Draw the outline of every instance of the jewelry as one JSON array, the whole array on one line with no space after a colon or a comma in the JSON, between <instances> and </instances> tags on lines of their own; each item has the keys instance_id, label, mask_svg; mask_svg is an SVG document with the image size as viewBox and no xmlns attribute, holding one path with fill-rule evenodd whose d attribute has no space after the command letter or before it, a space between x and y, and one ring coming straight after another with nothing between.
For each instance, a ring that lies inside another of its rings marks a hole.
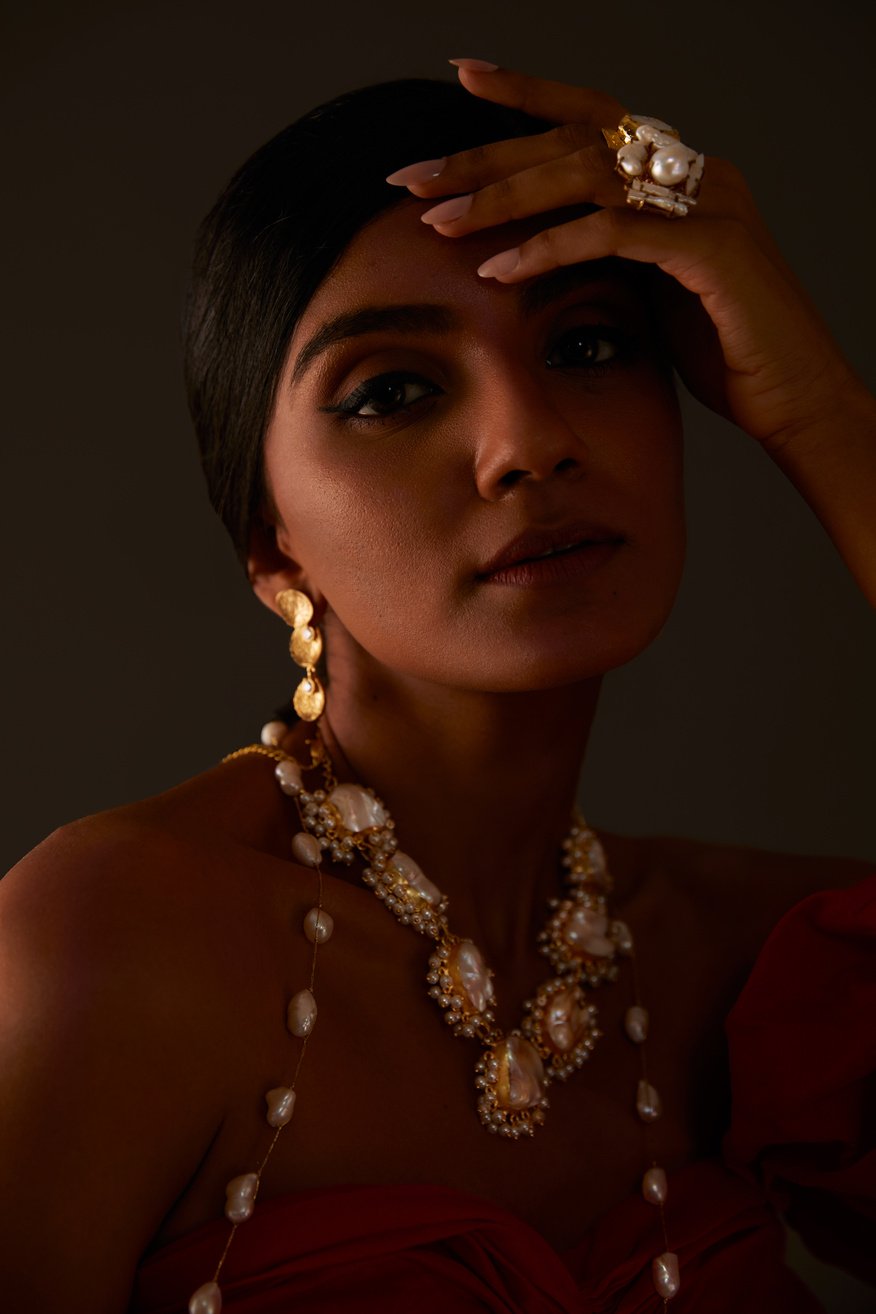
<instances>
[{"instance_id":1,"label":"jewelry","mask_svg":"<svg viewBox=\"0 0 876 1314\"><path fill-rule=\"evenodd\" d=\"M659 120L639 115L625 115L616 129L603 129L603 135L609 147L616 151L615 170L624 180L627 203L639 210L651 208L669 217L684 217L695 204L704 168L704 156L682 143L678 130Z\"/></svg>"},{"instance_id":2,"label":"jewelry","mask_svg":"<svg viewBox=\"0 0 876 1314\"><path fill-rule=\"evenodd\" d=\"M313 613L313 604L307 595L295 589L285 589L276 594L275 601L283 617L292 628L289 647L293 661L305 668L305 674L294 692L292 701L295 711L302 720L314 721L322 714L325 704L324 690L315 674L314 668L322 652L322 638L317 627L310 624Z\"/></svg>"},{"instance_id":3,"label":"jewelry","mask_svg":"<svg viewBox=\"0 0 876 1314\"><path fill-rule=\"evenodd\" d=\"M319 734L309 744L311 763L305 767L278 746L288 727L278 720L263 727L262 742L233 751L223 762L258 753L275 761L275 777L282 792L294 799L302 829L291 840L294 861L317 871L317 902L303 920L302 929L312 946L310 981L289 1000L285 1024L302 1043L292 1081L266 1092L267 1121L275 1133L256 1170L234 1177L227 1185L225 1213L232 1226L212 1279L200 1287L189 1300L189 1314L219 1314L223 1305L218 1280L237 1227L252 1215L260 1180L283 1127L292 1119L295 1090L308 1039L318 1018L314 990L318 947L330 939L335 924L323 905L322 857L350 866L357 854L366 862L361 877L399 922L435 942L426 980L454 1035L479 1040L486 1050L475 1068L479 1118L488 1130L514 1141L543 1123L548 1083L568 1077L583 1064L600 1035L595 1010L582 988L616 980L618 955L631 960L635 1002L625 1013L624 1031L640 1052L640 1069L635 1106L647 1140L647 1125L662 1115L660 1096L648 1079L644 1052L650 1018L640 999L633 940L626 923L609 917L606 898L613 885L600 841L577 811L563 850L565 897L549 900L551 915L537 942L555 973L525 1005L522 1025L505 1036L495 1024L493 976L474 943L451 933L446 916L448 901L411 857L398 850L393 819L374 791L353 783L338 783ZM668 1192L665 1172L652 1158L640 1184L644 1199L659 1209L664 1251L651 1261L652 1280L664 1311L680 1288L677 1254L669 1250L664 1207ZM319 769L324 788L305 790L301 773Z\"/></svg>"},{"instance_id":4,"label":"jewelry","mask_svg":"<svg viewBox=\"0 0 876 1314\"><path fill-rule=\"evenodd\" d=\"M361 878L399 921L435 942L426 977L429 996L436 1001L455 1036L477 1039L485 1049L475 1069L479 1117L489 1131L508 1137L531 1136L544 1121L549 1081L566 1078L583 1064L602 1034L597 1025L597 1010L581 988L615 981L618 955L632 948L629 930L623 922L610 920L606 899L612 885L600 842L577 813L563 846L567 897L550 899L551 918L537 940L540 952L549 959L555 974L524 1004L522 1024L506 1036L495 1024L493 977L475 943L452 933L447 920L448 901L409 855L398 849L394 824L384 803L372 791L355 784L338 784L321 738L311 743L312 764L322 773L322 789L300 794L304 829L333 861L351 865L357 853L365 865Z\"/></svg>"}]
</instances>

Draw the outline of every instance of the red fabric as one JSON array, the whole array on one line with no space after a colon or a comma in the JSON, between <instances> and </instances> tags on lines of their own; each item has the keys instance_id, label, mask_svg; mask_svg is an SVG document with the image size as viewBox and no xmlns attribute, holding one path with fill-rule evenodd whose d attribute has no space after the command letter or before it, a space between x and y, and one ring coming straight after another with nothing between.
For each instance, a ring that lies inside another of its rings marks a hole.
<instances>
[{"instance_id":1,"label":"red fabric","mask_svg":"<svg viewBox=\"0 0 876 1314\"><path fill-rule=\"evenodd\" d=\"M876 1283L876 1159L873 1092L876 1045L876 874L852 888L809 896L787 913L773 931L726 1022L732 1072L733 1116L723 1146L725 1161L697 1161L670 1176L667 1214L671 1248L679 1254L681 1290L670 1308L676 1314L816 1314L822 1307L783 1262L784 1232L777 1211L781 1210L818 1253ZM258 1204L252 1219L238 1230L222 1272L223 1310L230 1314L471 1314L656 1314L663 1309L650 1277L650 1261L661 1249L657 1212L637 1194L604 1215L572 1250L560 1255L533 1228L504 1209L469 1193L432 1185L340 1186L295 1193ZM229 1228L220 1217L146 1258L138 1273L131 1314L180 1314L193 1291L212 1276Z\"/></svg>"}]
</instances>

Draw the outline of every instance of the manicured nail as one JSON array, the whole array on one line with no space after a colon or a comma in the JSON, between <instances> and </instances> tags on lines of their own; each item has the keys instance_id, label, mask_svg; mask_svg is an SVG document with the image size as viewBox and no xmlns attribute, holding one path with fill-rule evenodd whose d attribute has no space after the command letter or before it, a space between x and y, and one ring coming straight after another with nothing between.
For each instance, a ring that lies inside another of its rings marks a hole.
<instances>
[{"instance_id":1,"label":"manicured nail","mask_svg":"<svg viewBox=\"0 0 876 1314\"><path fill-rule=\"evenodd\" d=\"M386 182L393 185L403 185L425 183L439 176L446 164L447 156L435 159L418 162L400 169L386 177Z\"/></svg>"},{"instance_id":2,"label":"manicured nail","mask_svg":"<svg viewBox=\"0 0 876 1314\"><path fill-rule=\"evenodd\" d=\"M497 71L499 67L497 64L479 59L471 58L462 58L458 59L450 59L448 62L462 69L469 71Z\"/></svg>"},{"instance_id":3,"label":"manicured nail","mask_svg":"<svg viewBox=\"0 0 876 1314\"><path fill-rule=\"evenodd\" d=\"M482 277L491 277L510 273L520 264L520 256L519 249L512 249L498 254L484 262L477 270L478 275Z\"/></svg>"},{"instance_id":4,"label":"manicured nail","mask_svg":"<svg viewBox=\"0 0 876 1314\"><path fill-rule=\"evenodd\" d=\"M431 224L447 223L462 218L470 210L473 199L473 192L443 202L423 213L420 217L423 222Z\"/></svg>"}]
</instances>

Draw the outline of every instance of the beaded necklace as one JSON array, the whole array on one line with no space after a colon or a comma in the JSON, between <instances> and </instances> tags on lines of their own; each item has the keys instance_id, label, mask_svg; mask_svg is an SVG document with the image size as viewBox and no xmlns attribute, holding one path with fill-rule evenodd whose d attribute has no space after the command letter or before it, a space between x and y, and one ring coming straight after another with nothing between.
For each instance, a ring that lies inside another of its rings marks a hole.
<instances>
[{"instance_id":1,"label":"beaded necklace","mask_svg":"<svg viewBox=\"0 0 876 1314\"><path fill-rule=\"evenodd\" d=\"M317 874L317 901L304 918L302 929L312 947L309 983L287 1003L286 1028L301 1044L290 1084L266 1092L266 1120L274 1133L256 1170L235 1177L227 1184L225 1214L232 1226L212 1279L198 1288L189 1301L189 1314L219 1314L223 1305L218 1280L237 1227L252 1215L260 1180L282 1130L293 1116L299 1070L318 1016L314 990L318 948L330 939L335 923L323 906L323 858L350 867L358 856L363 865L362 880L400 923L434 942L426 973L428 994L442 1010L452 1035L479 1042L483 1051L474 1068L478 1116L487 1130L511 1141L530 1135L544 1123L549 1084L565 1080L582 1066L602 1035L588 990L617 980L620 957L631 961L635 1000L623 1017L625 1034L639 1049L641 1065L634 1105L647 1139L647 1125L662 1115L660 1096L648 1079L645 1052L650 1017L640 1001L633 940L627 924L610 916L608 901L613 885L601 843L577 810L563 848L564 892L549 901L549 917L536 942L554 972L524 1004L521 1025L505 1035L496 1024L493 975L473 941L455 936L447 921L448 901L411 857L399 849L393 821L384 803L368 787L338 782L319 732L308 744L312 761L305 766L278 746L288 727L282 722L270 722L262 729L261 741L227 754L224 763L255 753L272 759L280 791L295 801L301 830L292 838L292 858ZM652 1160L642 1179L643 1198L657 1207L665 1250L652 1260L652 1279L664 1310L680 1288L677 1255L669 1251L664 1207L667 1196L666 1173ZM302 772L320 772L321 786L305 789Z\"/></svg>"}]
</instances>

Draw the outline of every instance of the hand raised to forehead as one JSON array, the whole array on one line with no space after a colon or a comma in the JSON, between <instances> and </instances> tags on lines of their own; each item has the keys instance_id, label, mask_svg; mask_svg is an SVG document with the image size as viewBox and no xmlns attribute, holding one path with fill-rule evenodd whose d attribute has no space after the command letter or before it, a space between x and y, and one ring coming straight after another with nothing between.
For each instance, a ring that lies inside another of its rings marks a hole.
<instances>
[{"instance_id":1,"label":"hand raised to forehead","mask_svg":"<svg viewBox=\"0 0 876 1314\"><path fill-rule=\"evenodd\" d=\"M479 267L478 276L512 284L563 266L612 256L653 265L667 274L662 303L667 339L676 369L693 395L770 448L779 448L786 436L830 408L848 367L765 226L740 170L727 161L707 156L698 203L682 219L634 209L627 202L627 184L616 170L617 154L607 143L602 129L614 130L628 110L610 94L589 88L580 88L473 61L457 61L461 83L472 95L525 111L557 126L540 133L492 143L399 170L387 179L423 199L453 197L426 210L419 218L442 237L455 238L517 220L587 203L599 207L596 212L540 231L516 248L498 252Z\"/></svg>"}]
</instances>

